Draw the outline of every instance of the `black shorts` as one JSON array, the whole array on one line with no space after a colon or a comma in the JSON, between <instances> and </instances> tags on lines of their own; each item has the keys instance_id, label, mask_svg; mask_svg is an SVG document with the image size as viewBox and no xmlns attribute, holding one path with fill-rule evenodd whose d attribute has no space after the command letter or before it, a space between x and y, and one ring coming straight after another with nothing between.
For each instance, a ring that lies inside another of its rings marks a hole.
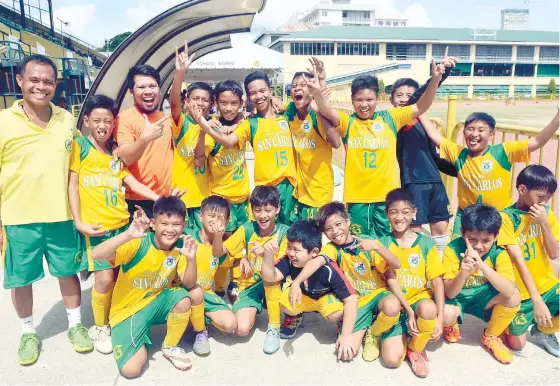
<instances>
[{"instance_id":1,"label":"black shorts","mask_svg":"<svg viewBox=\"0 0 560 386\"><path fill-rule=\"evenodd\" d=\"M136 206L140 206L144 211L148 217L149 218L153 218L153 209L154 201L148 200L130 200L126 200L128 207L128 211L130 215L129 219L131 224L133 217L133 215L136 210Z\"/></svg>"},{"instance_id":2,"label":"black shorts","mask_svg":"<svg viewBox=\"0 0 560 386\"><path fill-rule=\"evenodd\" d=\"M433 223L441 221L445 221L452 217L453 214L449 200L443 183L413 183L405 185L405 187L413 196L417 210L416 219L412 221L412 225L420 225L429 223Z\"/></svg>"}]
</instances>

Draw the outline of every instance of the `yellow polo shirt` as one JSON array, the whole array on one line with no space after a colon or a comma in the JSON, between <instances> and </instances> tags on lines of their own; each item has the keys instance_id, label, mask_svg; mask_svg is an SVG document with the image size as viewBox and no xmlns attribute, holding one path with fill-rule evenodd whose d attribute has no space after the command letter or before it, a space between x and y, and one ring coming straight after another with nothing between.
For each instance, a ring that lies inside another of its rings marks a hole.
<instances>
[{"instance_id":1,"label":"yellow polo shirt","mask_svg":"<svg viewBox=\"0 0 560 386\"><path fill-rule=\"evenodd\" d=\"M69 165L74 136L81 136L76 127L72 114L51 104L52 115L46 129L42 129L29 120L21 109L22 100L17 100L10 109L0 111L0 217L3 225L16 225L46 222L48 223L72 220L68 199L68 185Z\"/></svg>"}]
</instances>

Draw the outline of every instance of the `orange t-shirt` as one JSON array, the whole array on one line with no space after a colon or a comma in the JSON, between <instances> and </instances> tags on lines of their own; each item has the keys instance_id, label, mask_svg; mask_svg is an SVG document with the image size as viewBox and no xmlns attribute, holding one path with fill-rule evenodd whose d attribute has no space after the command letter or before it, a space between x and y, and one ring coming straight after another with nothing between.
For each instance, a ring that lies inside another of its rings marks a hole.
<instances>
[{"instance_id":1,"label":"orange t-shirt","mask_svg":"<svg viewBox=\"0 0 560 386\"><path fill-rule=\"evenodd\" d=\"M160 195L164 195L168 193L171 185L171 177L173 158L173 147L171 127L171 121L167 120L164 127L164 135L158 139L153 141L148 144L139 160L135 163L131 165L127 165L130 172L136 179ZM141 112L134 106L119 113L116 139L119 145L133 144L142 133L144 129L144 118ZM147 116L151 123L163 118L164 113L160 111L156 111ZM145 198L127 189L126 192L126 198L132 200L145 200Z\"/></svg>"}]
</instances>

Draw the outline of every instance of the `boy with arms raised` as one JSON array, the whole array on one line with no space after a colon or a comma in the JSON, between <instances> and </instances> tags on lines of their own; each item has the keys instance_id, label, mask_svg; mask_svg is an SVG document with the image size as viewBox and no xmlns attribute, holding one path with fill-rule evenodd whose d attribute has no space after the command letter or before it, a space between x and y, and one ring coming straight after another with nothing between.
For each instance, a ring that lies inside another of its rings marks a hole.
<instances>
[{"instance_id":1,"label":"boy with arms raised","mask_svg":"<svg viewBox=\"0 0 560 386\"><path fill-rule=\"evenodd\" d=\"M249 334L255 322L256 315L262 311L264 297L267 303L269 322L263 347L263 351L268 354L276 352L280 346L280 299L282 292L278 282L262 282L261 271L264 250L263 245L273 238L279 246L276 260L285 255L287 245L286 234L288 226L276 222L276 217L281 210L279 193L275 187L267 186L256 186L250 197L250 205L255 221L248 222L241 227L230 237L226 241L222 241L225 228L219 223L215 223L212 230L214 234L213 245L213 256L221 256L227 253L230 259L234 259L239 262L241 275L233 278L239 289L239 294L233 305L233 310L237 319L237 334L242 337Z\"/></svg>"},{"instance_id":2,"label":"boy with arms raised","mask_svg":"<svg viewBox=\"0 0 560 386\"><path fill-rule=\"evenodd\" d=\"M411 224L417 212L412 195L407 189L401 188L392 191L388 194L386 200L387 214L393 231L389 237L391 241L388 249L398 257L401 263L401 268L394 270L387 270L385 276L389 287L399 299L406 313L400 315L402 320L381 336L382 344L382 356L386 366L394 368L399 366L405 354L409 361L414 374L422 378L426 377L429 372L429 362L424 350L430 339L435 340L439 339L443 330L443 315L445 303L444 287L442 277L444 273L444 268L435 244L430 238L412 230ZM435 299L435 303L432 299L429 287L431 282Z\"/></svg>"},{"instance_id":3,"label":"boy with arms raised","mask_svg":"<svg viewBox=\"0 0 560 386\"><path fill-rule=\"evenodd\" d=\"M126 231L101 243L92 250L92 258L96 260L113 261L115 266L119 266L119 273L113 294L109 320L112 330L113 353L121 374L128 378L138 377L148 359L146 350L151 346L150 329L152 325L167 323L167 334L162 346L162 353L178 370L188 370L191 366L190 360L184 350L179 346L179 342L188 324L192 306L203 303L203 292L196 284L197 271L196 266L196 254L197 244L190 236L181 235L185 227L186 209L185 204L177 197L165 197L157 200L153 207L154 219L148 219L141 209L135 213L133 222ZM178 278L184 287L172 287L172 282ZM149 224L154 232L146 232Z\"/></svg>"},{"instance_id":4,"label":"boy with arms raised","mask_svg":"<svg viewBox=\"0 0 560 386\"><path fill-rule=\"evenodd\" d=\"M357 307L357 298L354 290L338 266L328 259L318 257L322 244L320 231L313 220L299 220L291 226L287 233L288 245L286 255L275 263L275 256L279 253L278 241L274 239L264 244L264 254L262 270L263 279L270 282L278 282L289 276L293 278L297 276L308 261L315 258L325 259L324 264L303 283L296 284L303 294L300 303L293 306L288 299L289 289L283 291L281 301L283 312L291 316L300 315L306 312L318 312L325 318L331 321L342 321L341 333L337 340L336 344L338 359L347 360L352 360L357 353L353 345L352 332L356 321Z\"/></svg>"},{"instance_id":5,"label":"boy with arms raised","mask_svg":"<svg viewBox=\"0 0 560 386\"><path fill-rule=\"evenodd\" d=\"M529 327L534 324L531 333L539 343L552 355L559 356L559 348L555 333L559 332L560 284L549 259L558 260L560 235L558 221L552 209L546 205L556 190L557 182L552 172L542 165L530 165L521 171L517 178L516 185L519 195L518 201L513 205L504 209L501 213L503 223L498 238L498 245L505 247L514 264L515 283L520 290L522 299L520 308L505 334L505 341L513 350L520 350L526 345L526 333Z\"/></svg>"},{"instance_id":6,"label":"boy with arms raised","mask_svg":"<svg viewBox=\"0 0 560 386\"><path fill-rule=\"evenodd\" d=\"M444 278L445 292L447 299L444 314L444 336L449 343L456 343L459 339L459 332L457 322L462 323L465 312L488 322L487 328L482 331L481 340L483 347L501 363L508 364L512 362L513 356L500 338L519 310L520 294L514 283L513 267L507 251L497 246L496 241L502 222L500 215L495 208L482 204L475 204L465 208L461 221L461 237L454 240L446 247L443 260L445 271Z\"/></svg>"}]
</instances>

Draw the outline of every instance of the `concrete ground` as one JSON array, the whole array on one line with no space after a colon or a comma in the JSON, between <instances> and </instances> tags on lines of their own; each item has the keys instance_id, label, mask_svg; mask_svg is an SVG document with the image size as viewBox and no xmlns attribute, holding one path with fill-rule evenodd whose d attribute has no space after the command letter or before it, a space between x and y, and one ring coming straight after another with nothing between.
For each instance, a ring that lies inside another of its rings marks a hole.
<instances>
[{"instance_id":1,"label":"concrete ground","mask_svg":"<svg viewBox=\"0 0 560 386\"><path fill-rule=\"evenodd\" d=\"M112 356L97 353L77 354L66 339L67 319L56 279L48 275L34 286L34 322L44 344L38 363L28 367L21 367L16 360L20 329L20 323L12 306L9 291L0 292L1 325L4 331L0 353L0 384L101 384L106 385L151 384L265 384L286 385L315 384L319 385L378 384L473 384L512 384L557 385L560 378L560 361L532 343L531 339L523 351L516 354L512 365L500 365L480 345L480 335L484 324L469 316L462 328L462 339L458 344L450 345L441 340L428 346L427 352L431 365L431 373L427 379L421 380L415 377L406 361L398 370L386 369L380 360L368 364L359 357L349 363L338 362L334 354L335 325L324 320L317 314L307 315L295 338L289 341L282 341L281 348L276 354L269 356L261 352L267 323L266 311L258 317L255 331L247 338L231 337L211 328L211 355L201 358L192 353L192 334L187 334L181 344L191 355L194 367L188 372L177 371L161 354L160 349L165 333L165 325L152 328L153 346L149 353L149 364L140 379L128 380L120 376ZM91 298L92 277L83 284L82 299L83 321L88 327L92 325ZM337 186L335 197L340 199L342 186ZM4 281L1 271L0 281Z\"/></svg>"}]
</instances>

